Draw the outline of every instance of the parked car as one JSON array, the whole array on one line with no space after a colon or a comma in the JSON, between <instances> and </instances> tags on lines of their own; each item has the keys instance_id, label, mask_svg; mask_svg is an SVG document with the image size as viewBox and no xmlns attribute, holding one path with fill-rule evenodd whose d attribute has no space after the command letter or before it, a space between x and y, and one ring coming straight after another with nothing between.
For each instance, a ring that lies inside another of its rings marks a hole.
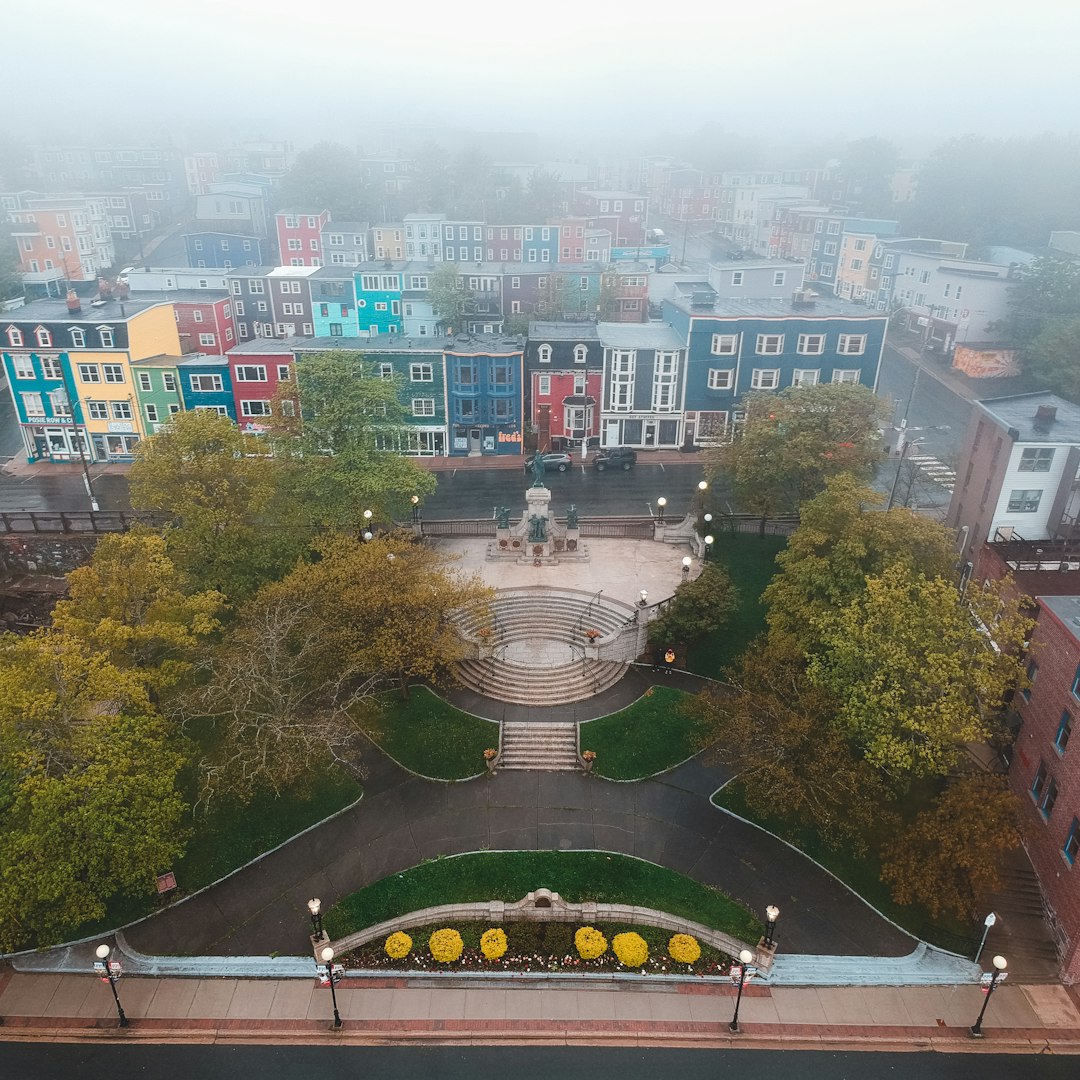
<instances>
[{"instance_id":1,"label":"parked car","mask_svg":"<svg viewBox=\"0 0 1080 1080\"><path fill-rule=\"evenodd\" d=\"M600 450L593 462L596 471L603 471L609 468L613 469L620 468L625 471L629 470L636 464L636 451L629 447L609 447Z\"/></svg>"},{"instance_id":2,"label":"parked car","mask_svg":"<svg viewBox=\"0 0 1080 1080\"><path fill-rule=\"evenodd\" d=\"M541 455L546 471L566 472L573 464L573 458L569 453L557 452L548 452ZM525 472L531 471L534 457L531 457L525 461L524 468Z\"/></svg>"}]
</instances>

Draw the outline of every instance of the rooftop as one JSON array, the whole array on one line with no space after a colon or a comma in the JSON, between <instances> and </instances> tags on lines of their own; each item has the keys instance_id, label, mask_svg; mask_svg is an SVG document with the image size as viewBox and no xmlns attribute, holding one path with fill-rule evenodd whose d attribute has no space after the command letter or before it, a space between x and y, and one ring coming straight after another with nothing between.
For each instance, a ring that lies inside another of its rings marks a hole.
<instances>
[{"instance_id":1,"label":"rooftop","mask_svg":"<svg viewBox=\"0 0 1080 1080\"><path fill-rule=\"evenodd\" d=\"M665 323L598 323L597 330L599 340L606 347L634 349L647 349L676 350L685 348L686 343L672 327Z\"/></svg>"},{"instance_id":2,"label":"rooftop","mask_svg":"<svg viewBox=\"0 0 1080 1080\"><path fill-rule=\"evenodd\" d=\"M1030 443L1080 445L1080 407L1047 391L977 401L977 406L1009 431L1015 442ZM1036 419L1040 408L1055 411L1044 419Z\"/></svg>"},{"instance_id":3,"label":"rooftop","mask_svg":"<svg viewBox=\"0 0 1080 1080\"><path fill-rule=\"evenodd\" d=\"M529 338L550 341L593 341L598 340L598 333L596 325L590 322L555 322L531 321L529 325Z\"/></svg>"},{"instance_id":4,"label":"rooftop","mask_svg":"<svg viewBox=\"0 0 1080 1080\"><path fill-rule=\"evenodd\" d=\"M159 302L166 303L176 302L183 303L215 303L229 298L228 289L156 289L136 290L139 298L148 300L152 297Z\"/></svg>"},{"instance_id":5,"label":"rooftop","mask_svg":"<svg viewBox=\"0 0 1080 1080\"><path fill-rule=\"evenodd\" d=\"M1080 643L1080 597L1076 596L1053 595L1047 596L1040 595L1035 598L1041 606L1051 612L1076 641Z\"/></svg>"},{"instance_id":6,"label":"rooftop","mask_svg":"<svg viewBox=\"0 0 1080 1080\"><path fill-rule=\"evenodd\" d=\"M798 259L794 260L777 258L749 258L745 259L732 259L710 262L708 268L718 270L777 269L790 269L804 266L804 260Z\"/></svg>"},{"instance_id":7,"label":"rooftop","mask_svg":"<svg viewBox=\"0 0 1080 1080\"><path fill-rule=\"evenodd\" d=\"M625 191L611 190L592 190L584 189L577 192L578 196L600 199L646 199L645 194Z\"/></svg>"},{"instance_id":8,"label":"rooftop","mask_svg":"<svg viewBox=\"0 0 1080 1080\"><path fill-rule=\"evenodd\" d=\"M703 317L755 317L762 318L801 317L814 318L837 317L886 320L887 316L864 305L831 296L809 293L809 299L803 302L796 302L793 296L781 299L746 299L718 298L710 305L692 304L690 296L685 293L676 292L669 301L678 309L692 316Z\"/></svg>"},{"instance_id":9,"label":"rooftop","mask_svg":"<svg viewBox=\"0 0 1080 1080\"><path fill-rule=\"evenodd\" d=\"M124 322L162 303L160 299L145 300L130 298L122 301L111 299L104 301L83 297L81 301L81 313L74 314L68 311L66 299L49 298L32 301L10 314L12 322L46 322L91 323L96 325L105 322Z\"/></svg>"},{"instance_id":10,"label":"rooftop","mask_svg":"<svg viewBox=\"0 0 1080 1080\"><path fill-rule=\"evenodd\" d=\"M366 233L369 227L368 222L341 222L331 221L324 226L322 230L325 233Z\"/></svg>"}]
</instances>

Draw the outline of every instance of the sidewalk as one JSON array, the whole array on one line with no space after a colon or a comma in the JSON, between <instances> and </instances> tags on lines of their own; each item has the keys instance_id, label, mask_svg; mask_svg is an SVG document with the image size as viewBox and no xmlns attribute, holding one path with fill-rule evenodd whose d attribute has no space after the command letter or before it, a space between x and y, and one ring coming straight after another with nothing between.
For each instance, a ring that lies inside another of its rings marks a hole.
<instances>
[{"instance_id":1,"label":"sidewalk","mask_svg":"<svg viewBox=\"0 0 1080 1080\"><path fill-rule=\"evenodd\" d=\"M123 977L116 987L131 1026L119 1030L110 989L93 975L35 975L4 973L0 975L0 1040L101 1039L168 1041L324 1042L328 1040L373 1044L397 1042L491 1044L553 1043L916 1050L1080 1053L1080 1010L1075 994L1059 985L1003 985L992 997L983 1024L986 1038L975 1042L967 1034L984 1000L978 987L770 988L748 985L740 1005L741 1035L729 1032L736 992L732 986L690 981L676 984L615 983L597 988L566 988L566 979L550 984L538 979L527 985L476 986L461 978L434 986L403 978L346 979L335 991L344 1028L333 1031L331 994L312 980L186 979Z\"/></svg>"}]
</instances>

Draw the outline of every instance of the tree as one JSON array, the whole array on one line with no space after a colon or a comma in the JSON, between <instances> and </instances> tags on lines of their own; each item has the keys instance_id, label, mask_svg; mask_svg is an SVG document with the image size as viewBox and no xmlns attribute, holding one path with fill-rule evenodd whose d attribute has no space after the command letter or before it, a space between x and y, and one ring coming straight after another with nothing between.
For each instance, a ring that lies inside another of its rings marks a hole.
<instances>
[{"instance_id":1,"label":"tree","mask_svg":"<svg viewBox=\"0 0 1080 1080\"><path fill-rule=\"evenodd\" d=\"M650 639L659 643L676 642L694 643L723 627L737 606L738 594L725 569L708 562L702 573L694 580L681 583L676 590L671 603L660 617L650 625Z\"/></svg>"},{"instance_id":2,"label":"tree","mask_svg":"<svg viewBox=\"0 0 1080 1080\"><path fill-rule=\"evenodd\" d=\"M780 569L764 593L770 631L794 639L805 654L819 652L823 633L836 613L864 593L867 578L879 575L892 565L902 565L910 573L921 571L929 577L952 575L956 560L950 532L938 523L899 507L886 512L871 508L882 501L879 494L859 484L853 477L841 474L826 481L826 490L801 506L800 524L777 559Z\"/></svg>"},{"instance_id":3,"label":"tree","mask_svg":"<svg viewBox=\"0 0 1080 1080\"><path fill-rule=\"evenodd\" d=\"M474 299L471 291L465 289L463 280L459 276L457 264L445 261L429 278L429 297L439 324L448 333L462 328L465 315Z\"/></svg>"},{"instance_id":4,"label":"tree","mask_svg":"<svg viewBox=\"0 0 1080 1080\"><path fill-rule=\"evenodd\" d=\"M1048 323L1023 351L1023 368L1036 384L1074 402L1080 402L1080 316L1069 319L1057 319Z\"/></svg>"},{"instance_id":5,"label":"tree","mask_svg":"<svg viewBox=\"0 0 1080 1080\"><path fill-rule=\"evenodd\" d=\"M1041 255L1021 270L1018 280L1009 290L1009 315L1002 328L1024 351L1025 369L1038 369L1040 350L1037 340L1042 334L1080 318L1080 263L1072 259L1050 253Z\"/></svg>"},{"instance_id":6,"label":"tree","mask_svg":"<svg viewBox=\"0 0 1080 1080\"><path fill-rule=\"evenodd\" d=\"M552 272L545 275L543 287L539 289L538 300L545 318L557 320L564 319L571 311L571 305L576 301L577 297L571 290L566 275L558 272ZM576 310L572 313L577 314Z\"/></svg>"},{"instance_id":7,"label":"tree","mask_svg":"<svg viewBox=\"0 0 1080 1080\"><path fill-rule=\"evenodd\" d=\"M13 235L11 224L6 219L0 222L0 301L17 297L23 294L23 287L19 256Z\"/></svg>"},{"instance_id":8,"label":"tree","mask_svg":"<svg viewBox=\"0 0 1080 1080\"><path fill-rule=\"evenodd\" d=\"M429 495L435 488L435 478L412 459L381 446L394 446L406 431L404 407L399 397L400 380L380 378L362 351L336 350L298 355L295 386L287 384L278 391L301 405L300 416L295 408L283 408L284 398L273 404L274 418L268 429L276 458L294 463L291 478L293 498L303 504L310 519L320 527L359 529L364 523L363 511L370 510L383 522L403 513L412 494Z\"/></svg>"},{"instance_id":9,"label":"tree","mask_svg":"<svg viewBox=\"0 0 1080 1080\"><path fill-rule=\"evenodd\" d=\"M294 164L282 178L280 187L281 205L311 212L329 210L333 219L343 221L368 221L379 205L377 196L365 179L356 156L346 147L332 142L322 142L298 155Z\"/></svg>"},{"instance_id":10,"label":"tree","mask_svg":"<svg viewBox=\"0 0 1080 1080\"><path fill-rule=\"evenodd\" d=\"M886 405L866 387L850 384L827 384L810 387L791 387L777 394L752 394L746 401L746 422L739 428L733 441L713 453L710 479L715 482L729 476L738 507L763 517L795 512L804 501L822 492L829 477L844 473L867 479L881 456L880 428L887 415Z\"/></svg>"},{"instance_id":11,"label":"tree","mask_svg":"<svg viewBox=\"0 0 1080 1080\"><path fill-rule=\"evenodd\" d=\"M526 188L524 200L525 204L526 219L538 222L546 222L556 214L560 200L559 178L556 174L537 167L531 175Z\"/></svg>"},{"instance_id":12,"label":"tree","mask_svg":"<svg viewBox=\"0 0 1080 1080\"><path fill-rule=\"evenodd\" d=\"M416 208L431 212L448 212L452 210L452 177L445 148L435 143L427 143L417 151L413 169L411 190Z\"/></svg>"},{"instance_id":13,"label":"tree","mask_svg":"<svg viewBox=\"0 0 1080 1080\"><path fill-rule=\"evenodd\" d=\"M603 271L600 277L600 286L597 305L598 319L602 321L614 318L619 309L619 276L615 268L609 267Z\"/></svg>"},{"instance_id":14,"label":"tree","mask_svg":"<svg viewBox=\"0 0 1080 1080\"><path fill-rule=\"evenodd\" d=\"M529 331L530 317L527 313L516 313L506 317L504 321L504 329L506 334L512 335L527 336Z\"/></svg>"},{"instance_id":15,"label":"tree","mask_svg":"<svg viewBox=\"0 0 1080 1080\"><path fill-rule=\"evenodd\" d=\"M738 787L750 808L767 818L778 817L799 825L812 825L830 845L866 846L863 837L874 823L880 823L887 792L879 774L856 755L832 720L839 705L834 697L807 679L800 655L764 639L750 646L731 673L731 686L703 691L687 705L699 724L700 739L710 758L737 770Z\"/></svg>"},{"instance_id":16,"label":"tree","mask_svg":"<svg viewBox=\"0 0 1080 1080\"><path fill-rule=\"evenodd\" d=\"M822 628L824 649L809 659L808 674L811 681L830 692L840 703L836 722L872 764L897 779L947 773L954 765L962 743L985 740L989 735L986 716L1002 706L1006 693L1023 682L1022 647L1034 622L1021 613L1018 599L1004 597L1001 586L969 587L962 601L953 582L916 573L896 562L868 581L864 590Z\"/></svg>"},{"instance_id":17,"label":"tree","mask_svg":"<svg viewBox=\"0 0 1080 1080\"><path fill-rule=\"evenodd\" d=\"M82 642L88 649L100 652L119 670L135 669L155 694L176 684L189 672L198 643L219 629L224 597L214 590L190 594L186 581L167 554L164 537L141 529L102 537L90 563L68 574L69 596L56 604L52 618L53 628Z\"/></svg>"},{"instance_id":18,"label":"tree","mask_svg":"<svg viewBox=\"0 0 1080 1080\"><path fill-rule=\"evenodd\" d=\"M232 601L251 594L262 582L279 578L307 549L313 529L305 507L294 498L297 463L268 456L266 443L242 433L232 421L208 410L194 410L174 415L169 424L138 445L129 478L131 501L136 509L168 514L173 520L165 532L168 555L196 588L218 590Z\"/></svg>"},{"instance_id":19,"label":"tree","mask_svg":"<svg viewBox=\"0 0 1080 1080\"><path fill-rule=\"evenodd\" d=\"M988 774L978 774L958 779L949 785L929 810L924 811L885 848L881 876L891 887L893 898L901 904L922 903L935 918L945 911L969 919L981 913L984 898L999 888L1002 857L1020 845L1017 827L1017 802L1003 778Z\"/></svg>"},{"instance_id":20,"label":"tree","mask_svg":"<svg viewBox=\"0 0 1080 1080\"><path fill-rule=\"evenodd\" d=\"M897 148L888 140L878 137L868 137L848 143L841 160L843 175L850 182L853 194L863 215L870 217L885 217L893 212L891 181L897 167Z\"/></svg>"},{"instance_id":21,"label":"tree","mask_svg":"<svg viewBox=\"0 0 1080 1080\"><path fill-rule=\"evenodd\" d=\"M121 670L68 635L47 631L25 637L0 636L0 950L55 942L85 922L103 917L109 897L152 892L155 878L182 854L186 837L182 822L185 804L176 787L187 749L152 708L137 677Z\"/></svg>"}]
</instances>

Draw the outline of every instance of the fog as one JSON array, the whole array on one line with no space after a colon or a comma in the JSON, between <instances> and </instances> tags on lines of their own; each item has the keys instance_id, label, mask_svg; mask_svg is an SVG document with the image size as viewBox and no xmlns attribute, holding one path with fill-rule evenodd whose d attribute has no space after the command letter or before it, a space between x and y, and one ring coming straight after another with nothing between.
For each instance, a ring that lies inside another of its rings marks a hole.
<instances>
[{"instance_id":1,"label":"fog","mask_svg":"<svg viewBox=\"0 0 1080 1080\"><path fill-rule=\"evenodd\" d=\"M5 9L4 128L33 139L148 138L288 138L300 147L328 137L353 144L366 121L535 132L547 143L590 149L625 140L638 147L658 133L681 135L711 121L735 132L786 140L884 135L914 154L942 136L964 132L1000 135L1076 129L1079 95L1075 51L1080 35L1080 6L1072 0L909 0L896 6L837 0L816 5L785 0L762 4L691 0L672 6L635 0L545 0L539 3L426 0L394 5L325 0L308 5L273 0L112 6L57 0Z\"/></svg>"}]
</instances>

